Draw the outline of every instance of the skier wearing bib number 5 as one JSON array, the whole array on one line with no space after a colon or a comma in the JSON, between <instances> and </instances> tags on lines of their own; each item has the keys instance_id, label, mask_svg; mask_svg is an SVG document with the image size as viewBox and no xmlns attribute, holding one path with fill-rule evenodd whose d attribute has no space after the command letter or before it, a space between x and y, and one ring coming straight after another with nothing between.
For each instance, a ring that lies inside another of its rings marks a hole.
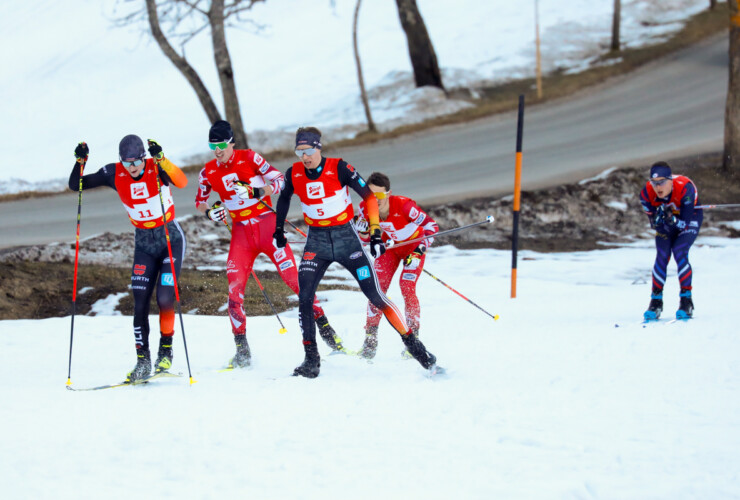
<instances>
[{"instance_id":1,"label":"skier wearing bib number 5","mask_svg":"<svg viewBox=\"0 0 740 500\"><path fill-rule=\"evenodd\" d=\"M96 172L82 177L82 190L105 186L116 190L135 229L135 245L131 282L134 301L134 328L137 363L133 370L127 374L126 382L133 382L150 376L152 368L149 343L149 307L152 294L156 284L161 334L158 355L155 364L155 372L167 371L172 365L172 342L174 334L174 312L175 292L162 212L163 203L174 263L175 273L178 279L186 247L184 233L175 219L175 209L170 184L183 189L187 184L187 178L181 170L163 155L162 147L152 140L148 140L148 150L152 158L145 159L146 153L142 139L135 135L127 135L119 142L119 162L107 164ZM69 176L69 189L78 191L80 183L80 172L77 163ZM78 162L86 163L89 152L88 146L83 141L74 151Z\"/></svg>"},{"instance_id":2,"label":"skier wearing bib number 5","mask_svg":"<svg viewBox=\"0 0 740 500\"><path fill-rule=\"evenodd\" d=\"M434 234L440 231L436 222L419 207L414 200L401 196L392 195L390 179L382 173L373 172L367 180L368 186L376 198L379 208L380 227L385 241L391 240L398 243L423 237L427 238L417 244L405 245L391 248L374 262L374 266L382 292L386 294L398 266L402 263L402 268L399 284L405 304L406 321L412 334L418 337L420 325L420 308L416 290L416 284L423 270L426 249L431 246ZM381 319L380 312L372 303L368 303L368 307L364 341L361 356L370 359L375 356L378 342L377 336L378 328ZM356 226L363 241L369 241L369 214L365 201L360 203L360 213Z\"/></svg>"},{"instance_id":3,"label":"skier wearing bib number 5","mask_svg":"<svg viewBox=\"0 0 740 500\"><path fill-rule=\"evenodd\" d=\"M316 344L314 325L311 320L311 304L318 284L331 263L338 262L354 276L363 292L373 305L379 309L398 332L411 355L424 367L433 373L443 371L435 365L436 359L415 336L411 334L398 308L381 292L376 275L352 222L354 213L349 191L350 187L361 196L368 209L370 251L373 257L380 257L385 251L379 224L377 200L360 175L351 165L339 158L324 158L321 153L321 132L312 126L297 129L295 154L301 159L286 171L285 186L277 203L277 217L274 236L276 246L283 248L287 243L284 226L292 195L296 194L301 201L305 222L310 226L299 270L299 320L302 332L305 355L304 362L294 370L294 376L317 377L320 371L320 359Z\"/></svg>"},{"instance_id":4,"label":"skier wearing bib number 5","mask_svg":"<svg viewBox=\"0 0 740 500\"><path fill-rule=\"evenodd\" d=\"M215 158L207 163L199 174L199 188L195 201L196 209L215 222L224 222L228 211L233 223L227 266L228 294L228 310L237 352L230 362L230 368L251 366L251 353L246 337L246 315L243 305L245 288L255 260L260 253L264 253L273 263L284 282L298 295L298 275L294 257L290 247L278 248L274 246L272 236L275 223L275 215L271 208L271 195L279 195L285 183L283 174L252 149L238 150L234 147L232 128L228 122L219 120L209 129L209 146ZM312 319L319 326L321 338L334 350L343 350L341 340L334 332L316 298L312 296L311 307ZM220 201L209 207L208 198L213 190L219 195Z\"/></svg>"}]
</instances>

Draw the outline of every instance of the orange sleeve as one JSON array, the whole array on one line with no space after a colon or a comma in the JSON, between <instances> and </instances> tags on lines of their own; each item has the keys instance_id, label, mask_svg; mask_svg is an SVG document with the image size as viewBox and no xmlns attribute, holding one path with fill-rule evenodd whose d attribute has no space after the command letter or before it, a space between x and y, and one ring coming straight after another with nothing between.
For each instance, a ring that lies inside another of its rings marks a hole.
<instances>
[{"instance_id":1,"label":"orange sleeve","mask_svg":"<svg viewBox=\"0 0 740 500\"><path fill-rule=\"evenodd\" d=\"M371 192L371 194L363 199L365 203L365 207L367 211L369 228L370 235L374 232L374 227L379 229L379 210L377 200L375 196Z\"/></svg>"},{"instance_id":2,"label":"orange sleeve","mask_svg":"<svg viewBox=\"0 0 740 500\"><path fill-rule=\"evenodd\" d=\"M183 188L187 186L188 180L186 176L183 171L168 159L164 157L158 164L168 175L170 179L175 186L179 188Z\"/></svg>"}]
</instances>

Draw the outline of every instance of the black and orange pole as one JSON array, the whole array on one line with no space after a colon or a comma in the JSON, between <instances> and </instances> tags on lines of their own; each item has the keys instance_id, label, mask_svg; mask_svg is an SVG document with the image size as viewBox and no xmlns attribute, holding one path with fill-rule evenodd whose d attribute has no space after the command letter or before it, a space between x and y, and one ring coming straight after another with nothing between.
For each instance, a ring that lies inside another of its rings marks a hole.
<instances>
[{"instance_id":1,"label":"black and orange pole","mask_svg":"<svg viewBox=\"0 0 740 500\"><path fill-rule=\"evenodd\" d=\"M524 95L519 95L517 132L516 153L513 211L512 254L511 294L511 298L516 298L517 268L518 234L518 230L520 210L522 154L523 128L524 106Z\"/></svg>"}]
</instances>

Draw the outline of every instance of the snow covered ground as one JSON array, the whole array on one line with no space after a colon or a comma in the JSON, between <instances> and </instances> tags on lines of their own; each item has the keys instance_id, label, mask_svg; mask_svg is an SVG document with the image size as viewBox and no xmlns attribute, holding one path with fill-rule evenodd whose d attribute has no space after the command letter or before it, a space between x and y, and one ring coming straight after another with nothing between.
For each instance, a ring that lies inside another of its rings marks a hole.
<instances>
[{"instance_id":1,"label":"snow covered ground","mask_svg":"<svg viewBox=\"0 0 740 500\"><path fill-rule=\"evenodd\" d=\"M0 93L4 96L0 134L4 162L0 168L0 194L32 190L64 191L75 145L83 139L91 146L91 161L98 166L117 158L119 138L130 133L159 140L170 157L180 164L207 152L206 141L209 124L191 88L144 30L146 25L124 28L113 28L112 19L126 13L133 3L116 0L77 0L69 3L46 0L13 0L0 3L0 18L8 20L0 36L3 46L17 48L0 54ZM252 147L262 151L289 146L297 125L319 125L330 142L364 129L365 119L360 100L352 49L352 20L355 0L280 0L256 4L250 18L266 27L261 33L231 29L228 39L243 116ZM513 2L509 0L457 0L451 9L449 0L417 0L432 39L447 88L471 87L534 75L534 2ZM454 111L470 104L463 101L444 99L438 91L414 88L406 42L393 0L377 0L362 3L358 30L360 54L374 118L381 130ZM543 71L580 71L594 65L610 44L613 0L538 1ZM626 0L622 2L621 39L625 47L637 47L660 42L681 28L685 19L709 7L707 0ZM187 45L187 59L197 68L217 103L222 102L210 44L210 35L207 30Z\"/></svg>"},{"instance_id":2,"label":"snow covered ground","mask_svg":"<svg viewBox=\"0 0 740 500\"><path fill-rule=\"evenodd\" d=\"M693 247L695 318L688 322L641 325L641 316L649 300L653 242L643 241L617 249L564 254L520 253L518 299L509 299L510 252L490 250L458 250L448 246L430 249L426 269L501 319L494 321L427 276L421 277L422 338L450 375L430 380L416 362L401 359L402 342L386 323L381 326L379 351L373 364L346 355L329 356L324 345L321 376L313 381L289 376L303 358L296 310L281 314L289 333L281 336L275 317L249 317L248 332L255 360L252 370L218 373L234 350L227 317L184 316L192 373L197 382L190 387L187 377L158 380L146 386L87 392L66 391L70 318L0 322L0 438L0 479L4 498L271 498L588 499L727 499L740 497L740 339L734 306L740 274L737 264L740 241L703 237ZM119 381L134 363L131 317L100 315L76 318L72 366L72 385L82 388ZM360 347L366 301L358 291L332 291L319 294L332 323L350 348ZM672 318L678 302L678 284L672 262L665 297L665 317ZM188 373L178 322L174 370ZM401 296L395 283L388 294L397 302ZM329 277L347 274L333 269ZM260 293L252 282L248 293Z\"/></svg>"}]
</instances>

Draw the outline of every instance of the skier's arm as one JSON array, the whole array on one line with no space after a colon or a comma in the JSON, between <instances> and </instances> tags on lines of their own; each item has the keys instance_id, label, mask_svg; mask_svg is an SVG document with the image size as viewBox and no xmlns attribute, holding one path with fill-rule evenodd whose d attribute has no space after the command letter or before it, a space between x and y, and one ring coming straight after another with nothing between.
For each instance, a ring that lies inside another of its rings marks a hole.
<instances>
[{"instance_id":1,"label":"skier's arm","mask_svg":"<svg viewBox=\"0 0 740 500\"><path fill-rule=\"evenodd\" d=\"M353 167L344 161L340 161L337 167L338 177L342 186L350 186L356 193L362 197L367 211L367 218L369 225L369 233L372 234L375 229L380 229L379 222L379 212L377 200L372 191L367 187L367 183Z\"/></svg>"},{"instance_id":2,"label":"skier's arm","mask_svg":"<svg viewBox=\"0 0 740 500\"><path fill-rule=\"evenodd\" d=\"M179 188L183 188L187 186L188 180L184 172L167 158L164 158L158 162L160 176L163 180L167 179L166 185L169 185L169 181L171 181L173 185Z\"/></svg>"},{"instance_id":3,"label":"skier's arm","mask_svg":"<svg viewBox=\"0 0 740 500\"><path fill-rule=\"evenodd\" d=\"M642 206L643 210L647 217L649 221L651 228L656 229L655 219L656 213L657 213L656 208L652 204L650 192L649 193L647 184L640 192L640 202Z\"/></svg>"},{"instance_id":4,"label":"skier's arm","mask_svg":"<svg viewBox=\"0 0 740 500\"><path fill-rule=\"evenodd\" d=\"M115 189L115 164L111 163L103 167L96 172L92 174L83 175L82 180L82 186L83 190L90 189L102 186L107 186ZM70 174L68 185L69 189L73 191L79 190L80 174L80 168L79 163L76 162Z\"/></svg>"},{"instance_id":5,"label":"skier's arm","mask_svg":"<svg viewBox=\"0 0 740 500\"><path fill-rule=\"evenodd\" d=\"M679 214L675 225L680 229L685 228L694 215L695 211L696 190L694 185L690 182L687 182L684 188L680 201Z\"/></svg>"},{"instance_id":6,"label":"skier's arm","mask_svg":"<svg viewBox=\"0 0 740 500\"><path fill-rule=\"evenodd\" d=\"M199 185L195 199L195 208L204 215L209 208L208 201L212 188L209 181L207 179L205 173L205 167L199 172Z\"/></svg>"},{"instance_id":7,"label":"skier's arm","mask_svg":"<svg viewBox=\"0 0 740 500\"><path fill-rule=\"evenodd\" d=\"M284 230L284 225L290 205L290 201L294 191L291 178L292 172L292 167L286 171L284 178L284 186L277 201L276 212L276 232Z\"/></svg>"}]
</instances>

